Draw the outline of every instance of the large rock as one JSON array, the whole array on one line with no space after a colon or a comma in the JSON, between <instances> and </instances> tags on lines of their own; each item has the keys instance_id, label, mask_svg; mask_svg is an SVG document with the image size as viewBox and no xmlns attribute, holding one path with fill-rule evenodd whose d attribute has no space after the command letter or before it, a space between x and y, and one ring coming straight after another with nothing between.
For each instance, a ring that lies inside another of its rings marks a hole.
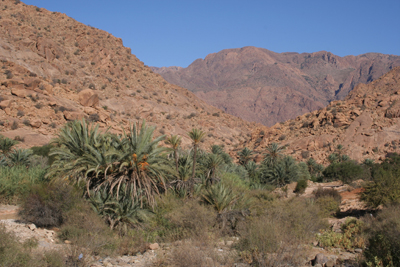
<instances>
[{"instance_id":1,"label":"large rock","mask_svg":"<svg viewBox=\"0 0 400 267\"><path fill-rule=\"evenodd\" d=\"M85 116L84 114L80 112L68 111L64 111L63 113L64 117L67 121L80 120L84 118Z\"/></svg>"},{"instance_id":2,"label":"large rock","mask_svg":"<svg viewBox=\"0 0 400 267\"><path fill-rule=\"evenodd\" d=\"M82 106L89 107L93 107L98 106L99 102L99 98L98 95L92 90L90 89L86 89L79 92L78 97L79 95L79 101Z\"/></svg>"}]
</instances>

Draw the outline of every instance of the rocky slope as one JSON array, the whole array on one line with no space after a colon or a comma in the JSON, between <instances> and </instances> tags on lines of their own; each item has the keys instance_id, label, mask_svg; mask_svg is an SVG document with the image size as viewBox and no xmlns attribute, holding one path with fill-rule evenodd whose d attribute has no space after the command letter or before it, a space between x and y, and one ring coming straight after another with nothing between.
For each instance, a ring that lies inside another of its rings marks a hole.
<instances>
[{"instance_id":1,"label":"rocky slope","mask_svg":"<svg viewBox=\"0 0 400 267\"><path fill-rule=\"evenodd\" d=\"M160 75L155 73L132 54L130 49L123 46L122 40L113 36L106 32L80 23L64 14L49 11L12 0L2 0L0 4L1 13L0 20L0 133L6 136L23 140L22 146L40 145L48 142L63 124L71 120L85 117L100 124L103 129L110 128L114 131L120 131L122 127L127 128L130 122L140 122L144 119L151 124L158 126L156 134L178 134L184 136L184 144L190 144L186 133L196 126L208 132L205 147L212 143L223 144L229 146L236 144L247 134L254 125L227 114L203 102L188 90L168 83Z\"/></svg>"},{"instance_id":2,"label":"rocky slope","mask_svg":"<svg viewBox=\"0 0 400 267\"><path fill-rule=\"evenodd\" d=\"M344 99L347 95L357 84L371 82L390 70L395 66L400 66L400 56L386 55L375 53L370 53L357 56L340 57L328 52L323 51L314 53L275 53L266 49L250 47L235 49L228 49L209 55L204 59L198 59L186 68L175 67L163 68L152 68L155 72L159 73L169 82L189 89L208 103L224 110L228 113L242 118L249 121L255 121L271 127L276 122L284 121L325 106L331 101Z\"/></svg>"},{"instance_id":3,"label":"rocky slope","mask_svg":"<svg viewBox=\"0 0 400 267\"><path fill-rule=\"evenodd\" d=\"M242 145L250 147L261 153L269 143L276 142L287 146L286 153L300 159L311 157L322 163L327 163L327 158L329 154L333 153L338 144L344 145L344 153L356 160L361 161L366 158L381 160L387 153L396 152L400 154L400 67L396 67L378 79L368 84L359 84L344 100L331 102L327 107L299 116L292 120L276 124L270 128L264 127L255 129L248 141Z\"/></svg>"}]
</instances>

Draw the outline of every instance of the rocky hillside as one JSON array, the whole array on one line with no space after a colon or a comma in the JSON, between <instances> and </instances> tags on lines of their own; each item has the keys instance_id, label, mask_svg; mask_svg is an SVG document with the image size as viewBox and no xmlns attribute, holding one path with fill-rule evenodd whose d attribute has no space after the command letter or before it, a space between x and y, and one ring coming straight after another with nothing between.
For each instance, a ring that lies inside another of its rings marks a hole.
<instances>
[{"instance_id":1,"label":"rocky hillside","mask_svg":"<svg viewBox=\"0 0 400 267\"><path fill-rule=\"evenodd\" d=\"M0 133L6 136L23 140L22 146L40 145L48 142L63 124L70 120L84 118L100 123L100 127L104 129L109 128L113 131L120 131L122 127L127 128L130 122L140 122L144 119L151 124L158 126L156 134L178 134L183 136L194 127L199 127L206 131L209 136L203 146L215 143L229 146L239 143L254 125L227 114L201 101L191 92L183 88L170 84L134 56L129 48L123 46L122 40L104 31L80 23L64 14L50 11L13 0L2 0L0 4L1 13L0 24ZM184 138L184 143L189 144L188 138Z\"/></svg>"},{"instance_id":2,"label":"rocky hillside","mask_svg":"<svg viewBox=\"0 0 400 267\"><path fill-rule=\"evenodd\" d=\"M250 147L261 153L269 143L276 142L287 146L286 153L300 159L311 157L322 163L327 163L327 158L329 154L333 153L338 144L343 145L345 154L356 160L361 161L366 158L381 160L387 153L394 152L400 153L400 67L396 67L378 79L368 84L359 84L354 89L344 100L331 102L327 107L299 116L292 120L276 124L272 127L262 127L255 130L250 139L244 146Z\"/></svg>"},{"instance_id":3,"label":"rocky hillside","mask_svg":"<svg viewBox=\"0 0 400 267\"><path fill-rule=\"evenodd\" d=\"M186 68L173 67L165 68L152 68L155 72L159 73L169 82L189 89L206 102L231 114L249 121L254 121L270 126L278 122L284 121L325 106L331 101L344 99L357 84L370 82L376 79L396 66L400 66L400 56L386 55L375 53L370 53L357 56L340 57L324 51L313 53L275 53L266 49L251 47L245 47L238 49L228 49L209 55L204 59L198 59Z\"/></svg>"}]
</instances>

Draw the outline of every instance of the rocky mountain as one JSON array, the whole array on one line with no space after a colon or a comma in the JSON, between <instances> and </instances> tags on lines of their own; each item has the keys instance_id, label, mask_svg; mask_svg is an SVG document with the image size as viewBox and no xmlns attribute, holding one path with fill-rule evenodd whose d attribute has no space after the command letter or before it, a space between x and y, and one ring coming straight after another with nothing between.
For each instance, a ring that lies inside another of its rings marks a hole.
<instances>
[{"instance_id":1,"label":"rocky mountain","mask_svg":"<svg viewBox=\"0 0 400 267\"><path fill-rule=\"evenodd\" d=\"M13 0L2 0L0 4L1 15L0 20L0 134L21 140L21 146L41 145L48 142L57 132L59 127L71 120L85 118L100 124L101 128L119 132L134 122L141 122L144 118L150 125L158 125L156 135L165 134L178 134L184 137L184 144L190 143L186 133L194 127L199 127L208 133L208 137L203 145L207 147L210 143L230 146L240 143L255 125L242 120L205 103L188 90L169 83L142 63L128 48L123 46L123 41L104 31L80 23L64 14L50 11Z\"/></svg>"},{"instance_id":2,"label":"rocky mountain","mask_svg":"<svg viewBox=\"0 0 400 267\"><path fill-rule=\"evenodd\" d=\"M275 125L269 128L263 127L255 129L249 141L245 142L242 147L249 147L260 153L264 152L266 146L272 142L277 142L283 145L287 146L286 153L300 159L305 159L312 157L319 162L327 163L327 157L334 152L337 145L341 144L344 148L344 153L356 160L361 161L367 158L377 160L383 159L387 153L395 152L400 153L400 67L395 67L389 72L371 83L357 85L344 100L332 101L328 106Z\"/></svg>"},{"instance_id":3,"label":"rocky mountain","mask_svg":"<svg viewBox=\"0 0 400 267\"><path fill-rule=\"evenodd\" d=\"M159 73L169 82L189 89L206 102L231 114L249 121L254 121L269 126L279 122L294 118L302 114L324 107L331 101L344 99L355 86L360 83L367 83L375 80L396 66L400 66L400 56L371 53L355 56L340 57L325 51L313 53L275 53L266 49L251 47L223 50L217 53L207 55L205 59L198 59L186 68L174 67L152 68L154 72Z\"/></svg>"}]
</instances>

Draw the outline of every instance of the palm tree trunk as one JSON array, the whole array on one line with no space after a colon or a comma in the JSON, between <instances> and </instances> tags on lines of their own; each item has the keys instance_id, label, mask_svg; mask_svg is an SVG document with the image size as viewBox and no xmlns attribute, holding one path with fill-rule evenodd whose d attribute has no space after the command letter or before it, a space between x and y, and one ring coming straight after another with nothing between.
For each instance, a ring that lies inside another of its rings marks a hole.
<instances>
[{"instance_id":1,"label":"palm tree trunk","mask_svg":"<svg viewBox=\"0 0 400 267\"><path fill-rule=\"evenodd\" d=\"M174 150L174 155L176 168L177 174L178 172L179 169L178 168L178 157L177 150Z\"/></svg>"},{"instance_id":2,"label":"palm tree trunk","mask_svg":"<svg viewBox=\"0 0 400 267\"><path fill-rule=\"evenodd\" d=\"M197 149L197 145L194 145L194 149L193 162L192 175L191 179L194 180L195 176L196 163Z\"/></svg>"}]
</instances>

